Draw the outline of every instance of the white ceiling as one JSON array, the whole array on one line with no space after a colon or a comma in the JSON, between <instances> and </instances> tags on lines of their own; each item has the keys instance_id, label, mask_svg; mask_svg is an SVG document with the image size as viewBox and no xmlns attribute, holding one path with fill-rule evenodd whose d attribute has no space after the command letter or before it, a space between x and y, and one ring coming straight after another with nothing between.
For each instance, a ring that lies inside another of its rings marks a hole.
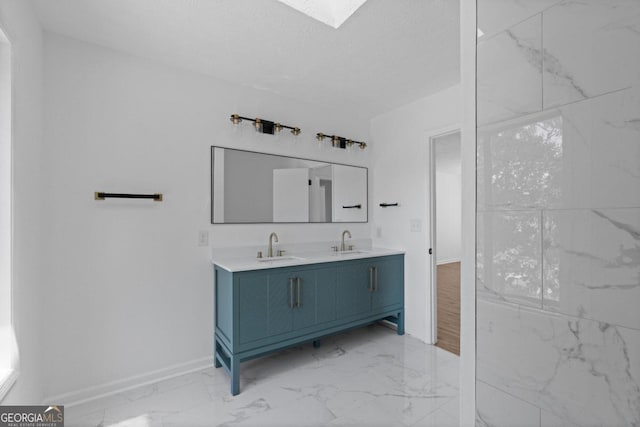
<instances>
[{"instance_id":1,"label":"white ceiling","mask_svg":"<svg viewBox=\"0 0 640 427\"><path fill-rule=\"evenodd\" d=\"M362 117L371 117L436 92L459 82L459 2L455 0L368 0L338 29L331 28L275 0L34 0L36 10L45 30L216 77L224 80L265 90L284 96L356 113Z\"/></svg>"}]
</instances>

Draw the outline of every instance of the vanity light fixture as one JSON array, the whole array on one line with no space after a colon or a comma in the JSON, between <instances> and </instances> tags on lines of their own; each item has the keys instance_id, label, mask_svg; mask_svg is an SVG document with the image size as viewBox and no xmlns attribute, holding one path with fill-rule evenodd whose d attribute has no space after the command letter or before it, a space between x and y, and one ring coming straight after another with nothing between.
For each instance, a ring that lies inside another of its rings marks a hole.
<instances>
[{"instance_id":1,"label":"vanity light fixture","mask_svg":"<svg viewBox=\"0 0 640 427\"><path fill-rule=\"evenodd\" d=\"M339 136L335 135L327 135L320 132L316 134L316 139L321 142L327 137L331 142L332 146L336 148L340 148L344 149L352 146L356 143L360 149L364 149L366 146L365 142L356 141Z\"/></svg>"},{"instance_id":2,"label":"vanity light fixture","mask_svg":"<svg viewBox=\"0 0 640 427\"><path fill-rule=\"evenodd\" d=\"M289 129L294 136L298 136L301 132L300 127L294 127L285 125L271 121L258 118L250 118L238 115L239 114L233 114L230 116L230 120L234 125L238 125L244 120L251 121L257 132L267 134L273 135L282 131L283 128Z\"/></svg>"}]
</instances>

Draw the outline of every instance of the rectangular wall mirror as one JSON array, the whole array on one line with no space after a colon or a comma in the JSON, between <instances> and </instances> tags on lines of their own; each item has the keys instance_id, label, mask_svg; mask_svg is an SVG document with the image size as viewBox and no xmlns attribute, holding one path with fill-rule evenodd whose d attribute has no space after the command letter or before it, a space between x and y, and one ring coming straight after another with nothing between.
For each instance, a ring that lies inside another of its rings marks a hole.
<instances>
[{"instance_id":1,"label":"rectangular wall mirror","mask_svg":"<svg viewBox=\"0 0 640 427\"><path fill-rule=\"evenodd\" d=\"M211 195L212 203L211 224L266 223L320 223L343 222L368 222L367 203L368 185L367 168L333 163L212 146L211 151Z\"/></svg>"}]
</instances>

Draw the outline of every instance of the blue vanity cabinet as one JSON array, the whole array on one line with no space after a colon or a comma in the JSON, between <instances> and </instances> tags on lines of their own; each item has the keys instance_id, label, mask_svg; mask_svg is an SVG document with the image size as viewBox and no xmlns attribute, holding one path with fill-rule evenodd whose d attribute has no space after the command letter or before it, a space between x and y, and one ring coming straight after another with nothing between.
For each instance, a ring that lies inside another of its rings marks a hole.
<instances>
[{"instance_id":1,"label":"blue vanity cabinet","mask_svg":"<svg viewBox=\"0 0 640 427\"><path fill-rule=\"evenodd\" d=\"M258 272L250 272L234 277L234 290L237 295L238 312L243 314L233 323L237 324L237 332L238 336L234 346L239 349L249 343L269 336L271 332L269 326L269 321L270 312L268 303L272 297L268 284L268 274L262 271ZM219 309L225 310L228 308L218 306Z\"/></svg>"},{"instance_id":2,"label":"blue vanity cabinet","mask_svg":"<svg viewBox=\"0 0 640 427\"><path fill-rule=\"evenodd\" d=\"M403 307L404 299L404 259L403 255L390 256L365 259L343 263L338 267L337 306L339 318L356 318L365 314L373 314L390 309Z\"/></svg>"},{"instance_id":3,"label":"blue vanity cabinet","mask_svg":"<svg viewBox=\"0 0 640 427\"><path fill-rule=\"evenodd\" d=\"M296 272L270 274L264 288L268 289L268 299L261 303L267 307L268 313L264 320L267 327L269 336L273 336L289 332L294 329L294 310L296 307L296 286L301 274L294 274ZM303 324L306 317L307 321L309 316L303 315L300 320ZM304 281L307 288L310 282L306 276ZM242 315L246 311L241 311Z\"/></svg>"},{"instance_id":4,"label":"blue vanity cabinet","mask_svg":"<svg viewBox=\"0 0 640 427\"><path fill-rule=\"evenodd\" d=\"M311 327L317 324L335 319L335 268L321 268L319 269L284 269L280 273L276 270L268 276L268 304L269 314L266 318L270 336Z\"/></svg>"},{"instance_id":5,"label":"blue vanity cabinet","mask_svg":"<svg viewBox=\"0 0 640 427\"><path fill-rule=\"evenodd\" d=\"M337 269L337 300L336 302L338 318L343 319L351 317L356 317L368 314L371 309L371 295L370 291L372 266L371 262L360 262L344 262L339 265Z\"/></svg>"},{"instance_id":6,"label":"blue vanity cabinet","mask_svg":"<svg viewBox=\"0 0 640 427\"><path fill-rule=\"evenodd\" d=\"M378 258L373 266L373 275L374 289L371 294L372 300L372 311L384 310L390 307L402 306L404 302L404 262L403 257L394 257Z\"/></svg>"},{"instance_id":7,"label":"blue vanity cabinet","mask_svg":"<svg viewBox=\"0 0 640 427\"><path fill-rule=\"evenodd\" d=\"M311 269L289 268L280 268L234 273L231 286L237 295L238 315L236 323L238 331L237 343L227 342L235 351L243 351L263 344L265 339L290 333L335 319L335 267ZM216 309L224 312L229 310L233 311L233 307L217 305ZM224 275L224 270L216 272L218 279ZM231 294L229 303L233 305L233 298ZM229 330L224 336L233 335ZM220 293L216 288L216 294Z\"/></svg>"},{"instance_id":8,"label":"blue vanity cabinet","mask_svg":"<svg viewBox=\"0 0 640 427\"><path fill-rule=\"evenodd\" d=\"M403 254L365 259L336 261L299 266L232 272L218 266L214 266L215 284L215 338L214 363L216 367L223 367L229 372L231 379L231 395L239 394L239 370L240 362L294 345L311 341L317 342L321 337L383 319L390 319L398 324L398 334L404 334L403 280Z\"/></svg>"}]
</instances>

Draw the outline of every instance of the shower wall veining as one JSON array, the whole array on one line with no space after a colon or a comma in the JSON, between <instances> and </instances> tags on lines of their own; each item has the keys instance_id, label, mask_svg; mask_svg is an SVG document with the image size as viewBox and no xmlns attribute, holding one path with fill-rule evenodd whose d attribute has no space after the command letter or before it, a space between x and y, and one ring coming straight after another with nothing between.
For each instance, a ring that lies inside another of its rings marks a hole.
<instances>
[{"instance_id":1,"label":"shower wall veining","mask_svg":"<svg viewBox=\"0 0 640 427\"><path fill-rule=\"evenodd\" d=\"M483 426L640 426L640 0L529 1L501 0L478 0L478 28L482 32L477 45L477 321L476 425Z\"/></svg>"}]
</instances>

